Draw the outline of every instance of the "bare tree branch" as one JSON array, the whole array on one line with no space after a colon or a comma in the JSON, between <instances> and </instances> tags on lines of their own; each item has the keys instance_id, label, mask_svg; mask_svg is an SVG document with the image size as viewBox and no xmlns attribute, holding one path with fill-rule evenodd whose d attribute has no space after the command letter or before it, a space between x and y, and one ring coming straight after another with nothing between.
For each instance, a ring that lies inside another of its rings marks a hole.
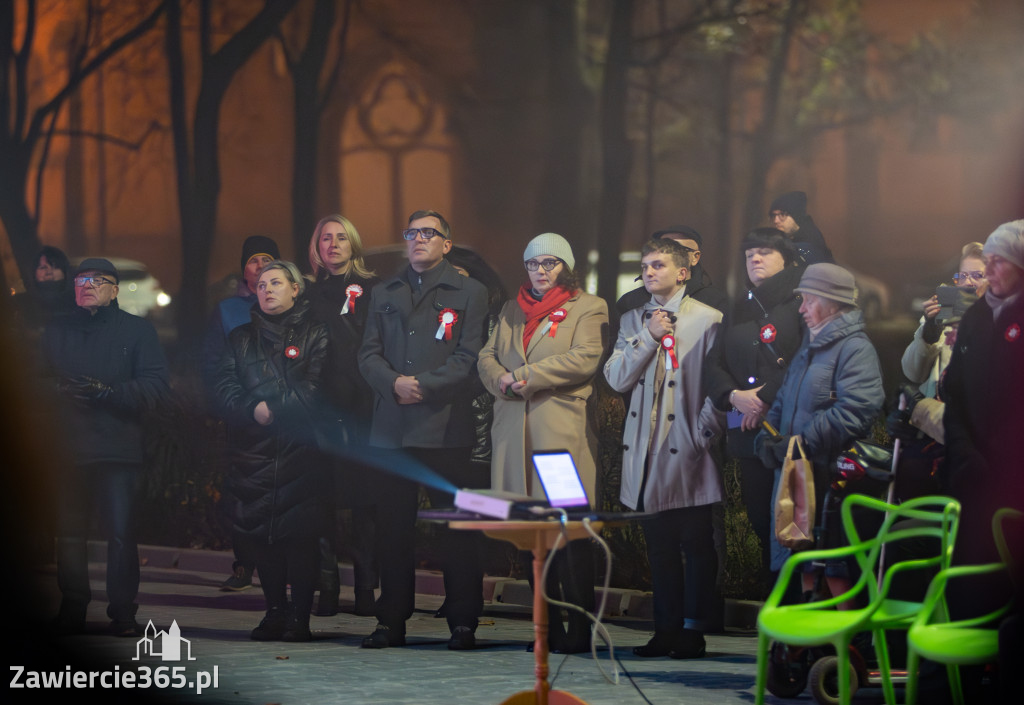
<instances>
[{"instance_id":1,"label":"bare tree branch","mask_svg":"<svg viewBox=\"0 0 1024 705\"><path fill-rule=\"evenodd\" d=\"M163 0L147 17L112 41L108 46L97 54L79 71L72 74L67 83L52 99L37 110L32 119L25 141L30 143L38 138L44 119L52 113L58 112L64 101L77 89L81 82L99 68L111 57L152 28L166 8L167 1Z\"/></svg>"}]
</instances>

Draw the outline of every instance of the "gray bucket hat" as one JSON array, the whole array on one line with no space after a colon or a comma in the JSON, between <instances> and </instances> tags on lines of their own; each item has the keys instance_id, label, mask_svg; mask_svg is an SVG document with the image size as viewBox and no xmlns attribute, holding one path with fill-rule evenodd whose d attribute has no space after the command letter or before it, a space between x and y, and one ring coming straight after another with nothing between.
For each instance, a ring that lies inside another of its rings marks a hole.
<instances>
[{"instance_id":1,"label":"gray bucket hat","mask_svg":"<svg viewBox=\"0 0 1024 705\"><path fill-rule=\"evenodd\" d=\"M814 294L847 305L856 306L857 291L853 274L847 270L837 265L829 263L817 263L808 266L801 278L799 285L793 290L797 292Z\"/></svg>"}]
</instances>

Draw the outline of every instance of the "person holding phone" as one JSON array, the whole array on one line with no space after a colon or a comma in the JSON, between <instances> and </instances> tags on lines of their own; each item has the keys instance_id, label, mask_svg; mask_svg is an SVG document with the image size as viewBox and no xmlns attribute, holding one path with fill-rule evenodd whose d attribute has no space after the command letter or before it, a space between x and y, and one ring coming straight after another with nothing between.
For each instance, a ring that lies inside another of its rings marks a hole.
<instances>
[{"instance_id":1,"label":"person holding phone","mask_svg":"<svg viewBox=\"0 0 1024 705\"><path fill-rule=\"evenodd\" d=\"M900 390L906 397L906 408L893 412L888 419L887 428L890 435L906 440L916 440L922 432L938 443L945 443L942 421L944 405L939 388L939 383L951 357L959 316L953 317L948 307L944 314L938 291L924 303L922 319L913 339L904 352L902 359L902 371L908 382L918 387ZM957 271L953 276L953 282L963 298L961 304L953 307L961 311L986 290L985 264L981 242L970 242L963 246Z\"/></svg>"}]
</instances>

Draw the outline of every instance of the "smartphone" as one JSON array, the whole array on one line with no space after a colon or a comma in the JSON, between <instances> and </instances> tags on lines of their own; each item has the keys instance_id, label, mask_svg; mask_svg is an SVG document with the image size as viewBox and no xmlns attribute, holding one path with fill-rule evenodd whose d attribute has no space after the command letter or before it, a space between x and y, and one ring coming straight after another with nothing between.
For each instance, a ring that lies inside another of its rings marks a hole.
<instances>
[{"instance_id":1,"label":"smartphone","mask_svg":"<svg viewBox=\"0 0 1024 705\"><path fill-rule=\"evenodd\" d=\"M961 289L957 287L943 284L937 287L935 291L940 310L936 317L936 321L942 325L958 322L964 313L977 299L975 289Z\"/></svg>"}]
</instances>

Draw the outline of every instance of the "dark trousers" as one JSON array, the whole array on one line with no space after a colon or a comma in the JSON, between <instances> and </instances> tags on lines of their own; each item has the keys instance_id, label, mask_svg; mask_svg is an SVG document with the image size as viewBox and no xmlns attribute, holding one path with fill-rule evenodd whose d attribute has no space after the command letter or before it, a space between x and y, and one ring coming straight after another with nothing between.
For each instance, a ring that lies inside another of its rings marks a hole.
<instances>
[{"instance_id":1,"label":"dark trousers","mask_svg":"<svg viewBox=\"0 0 1024 705\"><path fill-rule=\"evenodd\" d=\"M686 622L686 616L690 614L692 627L703 632L708 627L703 622L713 613L717 560L713 541L712 518L712 504L663 511L642 522L651 569L655 631L676 634L682 631Z\"/></svg>"},{"instance_id":2,"label":"dark trousers","mask_svg":"<svg viewBox=\"0 0 1024 705\"><path fill-rule=\"evenodd\" d=\"M769 540L771 523L774 474L773 469L766 468L759 458L738 458L742 499L748 519L760 543L761 553L761 570L767 573L770 563L770 545Z\"/></svg>"},{"instance_id":3,"label":"dark trousers","mask_svg":"<svg viewBox=\"0 0 1024 705\"><path fill-rule=\"evenodd\" d=\"M136 482L141 467L134 464L78 465L65 475L59 494L59 507L57 549L58 584L62 594L62 613L84 617L86 607L91 600L88 570L87 541L93 512L101 521L101 528L107 540L107 563L106 586L108 601L107 615L112 619L126 620L134 616L137 609L136 600L140 579L138 551L135 536L133 510Z\"/></svg>"},{"instance_id":4,"label":"dark trousers","mask_svg":"<svg viewBox=\"0 0 1024 705\"><path fill-rule=\"evenodd\" d=\"M380 520L377 506L370 490L376 471L365 463L367 451L364 446L354 446L339 457L329 459L333 489L331 494L334 504L331 520L331 529L321 540L321 568L320 589L336 593L340 590L340 581L338 573L338 555L347 552L353 566L355 591L376 589L379 581L379 570L374 548L376 527Z\"/></svg>"},{"instance_id":5,"label":"dark trousers","mask_svg":"<svg viewBox=\"0 0 1024 705\"><path fill-rule=\"evenodd\" d=\"M381 594L377 604L377 620L393 629L404 630L404 622L413 614L415 594L415 526L418 505L418 484L381 471L375 490L381 520L376 527L375 548L380 569ZM460 626L476 629L483 606L483 574L481 556L482 534L450 529L444 527L437 532L444 574L445 612L450 630ZM383 467L409 466L410 460L429 468L460 488L487 486L490 479L473 469L468 448L412 448L401 450L378 450L378 459ZM454 498L450 492L431 487L426 491L433 507L452 506Z\"/></svg>"},{"instance_id":6,"label":"dark trousers","mask_svg":"<svg viewBox=\"0 0 1024 705\"><path fill-rule=\"evenodd\" d=\"M596 595L594 582L595 562L591 538L568 541L554 556L548 572L545 590L549 597L581 607L588 612L594 613L596 608ZM574 610L568 611L568 632L563 625L563 608L548 604L549 628L549 646L554 649L563 649L589 644L590 630L590 620ZM533 552L523 550L518 557L528 576L528 581L532 590L536 590L532 569Z\"/></svg>"},{"instance_id":7,"label":"dark trousers","mask_svg":"<svg viewBox=\"0 0 1024 705\"><path fill-rule=\"evenodd\" d=\"M287 585L291 585L291 601L297 621L308 624L314 593L319 571L319 538L314 536L276 540L272 543L253 542L256 553L256 566L264 594L267 609L285 609L288 605Z\"/></svg>"}]
</instances>

